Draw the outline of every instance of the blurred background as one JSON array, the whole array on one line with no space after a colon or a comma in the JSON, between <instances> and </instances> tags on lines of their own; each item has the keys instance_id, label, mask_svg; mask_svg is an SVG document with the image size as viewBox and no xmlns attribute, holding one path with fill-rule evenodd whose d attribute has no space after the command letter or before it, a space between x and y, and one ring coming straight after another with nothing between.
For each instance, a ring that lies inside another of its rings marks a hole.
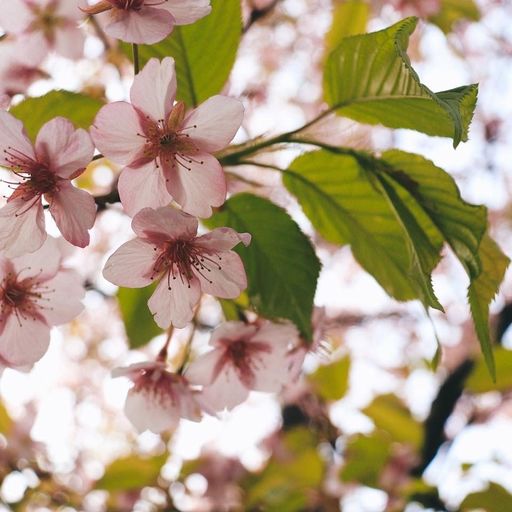
<instances>
[{"instance_id":1,"label":"blurred background","mask_svg":"<svg viewBox=\"0 0 512 512\"><path fill-rule=\"evenodd\" d=\"M512 510L512 341L512 285L510 273L492 307L498 379L495 385L487 374L471 324L465 296L466 276L449 253L436 270L433 283L447 314L433 314L433 323L417 303L395 303L354 260L349 249L332 246L318 237L296 203L272 171L245 167L228 176L231 193L246 190L266 196L286 208L315 243L323 267L315 300L316 348L305 358L304 374L279 397L253 392L247 402L218 418L207 417L199 424L182 421L177 430L161 437L147 432L138 436L122 412L129 381L111 378L111 369L155 357L165 340L156 330L137 347L129 344L113 286L100 276L107 255L131 237L130 220L116 204L99 214L89 248L69 255L68 264L81 272L88 287L84 312L71 324L53 331L49 353L27 374L6 369L0 379L0 511L160 511L342 511L351 512L483 510L501 512ZM243 99L247 114L236 141L297 128L322 111L322 62L335 34L331 26L345 24L347 33L379 30L411 14L423 18L407 51L423 83L436 91L476 82L480 84L479 100L468 142L454 150L451 141L408 131L364 126L345 119L329 118L314 128L314 137L328 143L380 151L394 147L422 154L452 174L467 201L488 205L492 232L506 253L511 254L512 132L512 3L506 0L408 0L353 2L330 0L244 0L244 36L225 93ZM39 96L58 88L112 101L126 99L133 76L132 65L121 49L102 35L90 21L81 25L86 38L83 59L71 60L52 53L44 59L12 100L14 105L26 96ZM174 333L169 362L178 364L190 339L199 351L223 316L220 306L212 298L204 298L194 325ZM109 195L120 169L102 160L91 164L79 183L96 195ZM285 167L302 149L290 148L264 156L268 161ZM436 373L429 366L436 350L436 331L443 345L442 360ZM0 63L0 89L8 83ZM8 56L7 41L0 41L0 51Z\"/></svg>"}]
</instances>

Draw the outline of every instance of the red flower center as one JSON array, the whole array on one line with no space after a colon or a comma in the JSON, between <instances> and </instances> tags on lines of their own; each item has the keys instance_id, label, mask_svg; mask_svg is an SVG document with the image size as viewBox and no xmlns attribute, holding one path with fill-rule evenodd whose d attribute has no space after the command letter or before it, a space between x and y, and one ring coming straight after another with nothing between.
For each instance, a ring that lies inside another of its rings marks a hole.
<instances>
[{"instance_id":1,"label":"red flower center","mask_svg":"<svg viewBox=\"0 0 512 512\"><path fill-rule=\"evenodd\" d=\"M41 304L45 300L43 294L49 290L34 278L19 279L19 275L22 271L16 275L10 272L0 285L0 316L3 317L14 314L21 325L25 319L39 320L45 321L40 312L45 307Z\"/></svg>"},{"instance_id":2,"label":"red flower center","mask_svg":"<svg viewBox=\"0 0 512 512\"><path fill-rule=\"evenodd\" d=\"M145 144L142 159L146 161L158 158L160 163L166 170L174 168L178 165L187 170L191 170L190 165L194 163L201 165L205 162L195 159L193 155L199 152L199 149L191 139L189 131L198 127L194 125L187 127L182 127L185 116L185 104L179 101L171 110L167 119L160 119L156 122L147 116L139 113L143 129L143 133L137 134L145 139ZM159 164L157 160L157 168Z\"/></svg>"},{"instance_id":3,"label":"red flower center","mask_svg":"<svg viewBox=\"0 0 512 512\"><path fill-rule=\"evenodd\" d=\"M154 251L161 251L152 269L151 281L160 275L167 273L168 288L171 290L171 281L175 280L179 278L182 282L186 282L190 289L190 282L194 276L193 270L198 274L211 283L213 282L206 275L214 269L221 270L222 268L219 262L222 261L222 257L217 253L211 252L196 244L193 240L181 239L164 242L161 246L155 246Z\"/></svg>"}]
</instances>

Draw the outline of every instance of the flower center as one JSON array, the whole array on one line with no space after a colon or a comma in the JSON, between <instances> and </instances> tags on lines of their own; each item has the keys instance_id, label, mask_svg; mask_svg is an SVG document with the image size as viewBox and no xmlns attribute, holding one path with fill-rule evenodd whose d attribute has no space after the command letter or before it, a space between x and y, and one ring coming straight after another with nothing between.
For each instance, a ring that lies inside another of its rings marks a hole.
<instances>
[{"instance_id":1,"label":"flower center","mask_svg":"<svg viewBox=\"0 0 512 512\"><path fill-rule=\"evenodd\" d=\"M45 194L53 191L54 190L58 180L57 176L53 173L44 168L41 168L35 172L31 174L27 184L33 191L39 195Z\"/></svg>"},{"instance_id":2,"label":"flower center","mask_svg":"<svg viewBox=\"0 0 512 512\"><path fill-rule=\"evenodd\" d=\"M267 343L255 341L250 341L243 338L235 340L223 339L221 342L224 352L218 361L214 370L214 375L218 376L225 366L229 364L233 366L237 373L241 381L246 387L251 388L254 384L256 377L256 372L262 363L260 357L262 354L271 352L270 346Z\"/></svg>"},{"instance_id":3,"label":"flower center","mask_svg":"<svg viewBox=\"0 0 512 512\"><path fill-rule=\"evenodd\" d=\"M222 269L220 262L222 258L219 254L210 252L195 244L192 240L178 239L179 240L167 241L160 247L154 246L155 251L160 250L160 253L154 264L150 278L152 280L159 276L167 274L168 289L171 290L171 282L179 278L184 283L190 288L190 282L196 273L211 284L212 282L206 275L214 269L218 271Z\"/></svg>"},{"instance_id":4,"label":"flower center","mask_svg":"<svg viewBox=\"0 0 512 512\"><path fill-rule=\"evenodd\" d=\"M34 278L19 279L19 275L24 271L22 270L16 276L11 271L0 285L0 316L2 317L14 314L17 319L19 324L22 325L23 321L28 319L39 320L44 320L39 310L45 309L42 303L45 301L44 294L50 290L39 282Z\"/></svg>"},{"instance_id":5,"label":"flower center","mask_svg":"<svg viewBox=\"0 0 512 512\"><path fill-rule=\"evenodd\" d=\"M144 0L115 0L115 4L118 8L126 10L140 10L144 5Z\"/></svg>"},{"instance_id":6,"label":"flower center","mask_svg":"<svg viewBox=\"0 0 512 512\"><path fill-rule=\"evenodd\" d=\"M178 102L171 110L167 119L160 119L156 122L152 120L147 116L141 116L141 120L143 128L143 133L138 133L139 136L145 139L145 145L143 155L143 160L156 160L156 166L163 165L166 171L178 165L187 170L191 171L191 164L197 164L202 165L204 162L192 156L199 152L199 149L190 136L190 130L197 129L196 125L184 127L183 124L185 118L186 108L184 102Z\"/></svg>"}]
</instances>

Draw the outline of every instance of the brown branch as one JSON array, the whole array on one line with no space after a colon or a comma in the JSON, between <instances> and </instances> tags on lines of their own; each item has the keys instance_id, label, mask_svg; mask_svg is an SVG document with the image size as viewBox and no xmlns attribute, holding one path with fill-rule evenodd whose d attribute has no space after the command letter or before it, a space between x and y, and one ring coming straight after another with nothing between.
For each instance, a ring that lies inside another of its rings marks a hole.
<instances>
[{"instance_id":1,"label":"brown branch","mask_svg":"<svg viewBox=\"0 0 512 512\"><path fill-rule=\"evenodd\" d=\"M271 13L280 1L281 0L273 0L270 4L265 7L260 9L256 8L252 9L251 13L248 20L246 24L243 28L243 32L244 34L257 22Z\"/></svg>"}]
</instances>

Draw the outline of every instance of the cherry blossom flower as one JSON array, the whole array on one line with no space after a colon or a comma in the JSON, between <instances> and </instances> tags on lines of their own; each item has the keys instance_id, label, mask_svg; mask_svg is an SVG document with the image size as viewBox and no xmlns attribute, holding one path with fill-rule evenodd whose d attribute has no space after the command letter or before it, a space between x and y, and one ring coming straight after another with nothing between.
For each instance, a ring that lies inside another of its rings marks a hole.
<instances>
[{"instance_id":1,"label":"cherry blossom flower","mask_svg":"<svg viewBox=\"0 0 512 512\"><path fill-rule=\"evenodd\" d=\"M138 363L127 367L114 369L112 373L113 377L127 377L132 380L134 384L128 394L125 404L125 414L139 432L147 430L157 433L175 428L182 417L192 421L201 421L201 408L195 397L197 393L191 389L185 377L166 371L164 362L151 362Z\"/></svg>"},{"instance_id":2,"label":"cherry blossom flower","mask_svg":"<svg viewBox=\"0 0 512 512\"><path fill-rule=\"evenodd\" d=\"M48 77L48 74L40 68L40 66L47 54L46 48L35 41L22 41L10 39L5 39L0 46L0 97L7 96L7 106L10 102L10 98L16 94L25 93L28 87L36 80Z\"/></svg>"},{"instance_id":3,"label":"cherry blossom flower","mask_svg":"<svg viewBox=\"0 0 512 512\"><path fill-rule=\"evenodd\" d=\"M89 7L81 6L83 11L92 15L98 15L104 27L105 32L110 36L130 43L145 44L153 44L162 40L171 33L175 25L181 25L190 24L211 13L210 0L101 0Z\"/></svg>"},{"instance_id":4,"label":"cherry blossom flower","mask_svg":"<svg viewBox=\"0 0 512 512\"><path fill-rule=\"evenodd\" d=\"M81 301L85 293L79 274L62 267L62 257L55 239L48 237L43 246L34 253L11 259L0 255L0 363L11 368L30 366L40 359L48 349L51 327L69 322L77 316L83 309Z\"/></svg>"},{"instance_id":5,"label":"cherry blossom flower","mask_svg":"<svg viewBox=\"0 0 512 512\"><path fill-rule=\"evenodd\" d=\"M39 46L46 54L51 49L63 56L72 59L78 59L82 57L85 38L77 23L85 16L78 7L76 0L11 0L3 3L0 12L0 24L8 33L13 34L32 45Z\"/></svg>"},{"instance_id":6,"label":"cherry blossom flower","mask_svg":"<svg viewBox=\"0 0 512 512\"><path fill-rule=\"evenodd\" d=\"M88 193L73 186L71 181L82 173L92 158L94 149L91 139L84 129L75 130L71 122L61 117L55 118L44 125L39 132L34 146L25 133L21 122L5 111L0 111L0 164L13 172L18 182L7 181L14 190L8 199L7 205L0 209L0 250L4 250L7 257L14 257L40 249L46 237L42 198L48 202L50 212L65 239L75 246L84 247L89 243L89 230L94 224L96 209L94 198Z\"/></svg>"},{"instance_id":7,"label":"cherry blossom flower","mask_svg":"<svg viewBox=\"0 0 512 512\"><path fill-rule=\"evenodd\" d=\"M104 106L99 112L91 129L91 134L98 149L108 158L121 165L125 165L119 180L119 192L124 209L131 216L144 207L156 207L168 205L172 198L188 213L200 217L209 217L212 213L211 207L223 205L226 195L226 183L221 164L210 154L226 147L233 138L241 124L243 116L243 106L238 100L218 95L207 100L197 108L187 113L183 102L174 103L176 92L176 79L173 58L166 58L161 62L152 58L136 77L131 89L131 103L117 102Z\"/></svg>"},{"instance_id":8,"label":"cherry blossom flower","mask_svg":"<svg viewBox=\"0 0 512 512\"><path fill-rule=\"evenodd\" d=\"M291 324L277 324L266 321L258 324L245 324L241 322L229 322L221 325L213 333L210 342L214 349L200 356L188 366L185 374L191 383L204 386L201 399L211 409L219 411L225 408L229 410L241 403L248 397L250 390L270 392L279 392L289 380L288 362L287 357L290 351L298 342L298 330Z\"/></svg>"},{"instance_id":9,"label":"cherry blossom flower","mask_svg":"<svg viewBox=\"0 0 512 512\"><path fill-rule=\"evenodd\" d=\"M231 249L240 242L248 246L251 236L247 233L240 234L229 228L218 228L207 234L197 237L198 222L196 218L169 207L163 207L158 209L144 208L133 218L132 227L138 237L124 244L108 259L103 272L105 278L116 285L131 288L145 287L154 282L159 283L148 304L156 322L161 328L167 328L172 324L179 328L185 327L193 316L193 309L198 302L202 292L223 298L236 298L247 285L246 274L240 257Z\"/></svg>"}]
</instances>

